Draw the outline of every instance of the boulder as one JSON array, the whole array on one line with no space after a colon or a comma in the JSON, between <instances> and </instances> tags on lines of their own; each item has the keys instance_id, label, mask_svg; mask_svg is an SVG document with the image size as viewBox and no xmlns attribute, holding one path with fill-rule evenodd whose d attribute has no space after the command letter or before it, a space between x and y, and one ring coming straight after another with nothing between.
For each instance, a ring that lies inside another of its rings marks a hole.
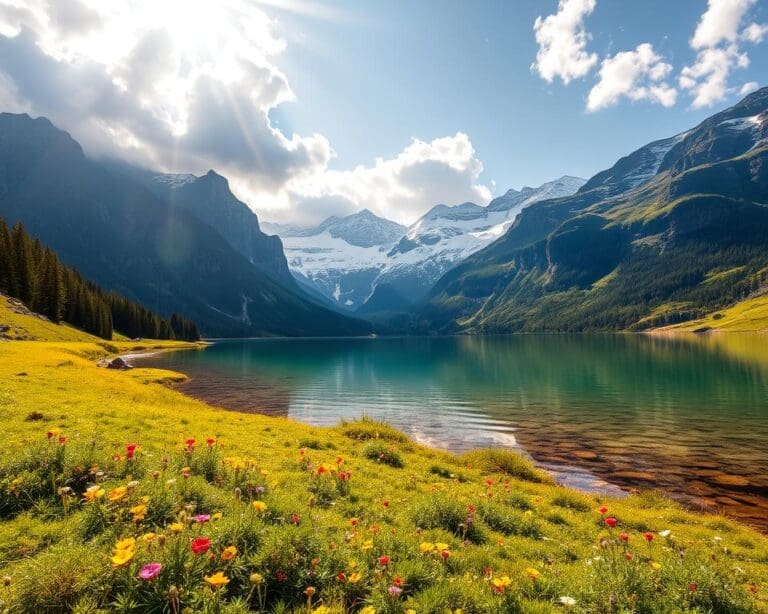
<instances>
[{"instance_id":1,"label":"boulder","mask_svg":"<svg viewBox=\"0 0 768 614\"><path fill-rule=\"evenodd\" d=\"M105 366L109 369L126 370L134 368L126 362L122 357L116 357L107 361Z\"/></svg>"}]
</instances>

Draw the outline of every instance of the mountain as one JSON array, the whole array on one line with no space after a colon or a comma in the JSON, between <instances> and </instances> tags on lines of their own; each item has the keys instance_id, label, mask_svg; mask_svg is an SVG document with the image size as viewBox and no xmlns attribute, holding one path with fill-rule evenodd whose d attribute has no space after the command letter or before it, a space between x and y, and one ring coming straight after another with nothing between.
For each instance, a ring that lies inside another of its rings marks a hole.
<instances>
[{"instance_id":1,"label":"mountain","mask_svg":"<svg viewBox=\"0 0 768 614\"><path fill-rule=\"evenodd\" d=\"M289 287L295 287L295 282L289 271L282 244L278 236L269 236L262 231L256 214L232 193L227 179L212 170L202 176L187 174L160 174L149 170L139 169L119 163L113 163L109 169L127 175L136 180L171 207L179 207L213 228L238 252L254 265Z\"/></svg>"},{"instance_id":2,"label":"mountain","mask_svg":"<svg viewBox=\"0 0 768 614\"><path fill-rule=\"evenodd\" d=\"M289 266L295 275L341 306L367 316L405 311L422 297L439 277L457 263L501 236L522 209L541 199L573 194L585 181L574 177L563 177L535 188L526 187L519 191L511 190L485 207L470 203L455 206L437 205L408 228L376 216L367 210L343 218L331 217L316 227L307 229L276 225L263 225L283 239Z\"/></svg>"},{"instance_id":3,"label":"mountain","mask_svg":"<svg viewBox=\"0 0 768 614\"><path fill-rule=\"evenodd\" d=\"M415 313L421 329L445 331L477 331L642 329L691 319L768 289L768 88L763 88L684 133L646 145L590 179L574 196L541 201L524 209L501 239L476 253L441 278Z\"/></svg>"},{"instance_id":4,"label":"mountain","mask_svg":"<svg viewBox=\"0 0 768 614\"><path fill-rule=\"evenodd\" d=\"M368 325L318 306L298 289L289 288L275 280L274 276L254 266L212 227L196 217L182 204L173 207L136 181L86 157L78 143L46 119L5 113L0 114L0 215L11 224L21 221L29 232L53 248L63 260L106 289L115 291L163 315L178 312L194 319L206 336L363 334L369 331Z\"/></svg>"}]
</instances>

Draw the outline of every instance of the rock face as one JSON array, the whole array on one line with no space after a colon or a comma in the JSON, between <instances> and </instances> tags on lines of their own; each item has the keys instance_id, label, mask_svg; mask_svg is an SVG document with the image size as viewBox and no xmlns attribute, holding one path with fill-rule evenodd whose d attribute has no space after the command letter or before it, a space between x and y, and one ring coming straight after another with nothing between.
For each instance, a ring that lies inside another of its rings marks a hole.
<instances>
[{"instance_id":1,"label":"rock face","mask_svg":"<svg viewBox=\"0 0 768 614\"><path fill-rule=\"evenodd\" d=\"M521 191L511 190L485 207L470 203L455 206L437 205L409 227L381 218L367 210L342 218L330 217L317 227L306 229L275 225L263 225L282 237L290 269L295 275L341 307L367 315L407 311L410 306L421 299L435 281L450 268L498 238L509 228L521 210L539 200L571 195L583 185L584 179L566 176L535 188L525 187Z\"/></svg>"}]
</instances>

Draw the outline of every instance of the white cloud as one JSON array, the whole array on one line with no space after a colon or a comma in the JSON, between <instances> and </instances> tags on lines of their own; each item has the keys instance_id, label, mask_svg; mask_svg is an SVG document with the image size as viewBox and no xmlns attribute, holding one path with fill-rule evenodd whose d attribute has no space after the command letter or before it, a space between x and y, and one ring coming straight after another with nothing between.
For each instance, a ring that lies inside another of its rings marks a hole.
<instances>
[{"instance_id":1,"label":"white cloud","mask_svg":"<svg viewBox=\"0 0 768 614\"><path fill-rule=\"evenodd\" d=\"M741 35L742 39L753 44L757 44L763 41L763 40L768 34L768 24L750 23L743 31Z\"/></svg>"},{"instance_id":2,"label":"white cloud","mask_svg":"<svg viewBox=\"0 0 768 614\"><path fill-rule=\"evenodd\" d=\"M274 20L250 0L135 0L120 2L93 0L0 0L0 102L4 109L46 116L80 140L89 154L115 156L163 171L201 173L213 168L228 176L236 193L259 209L295 219L347 212L365 207L401 219L413 218L440 200L466 199L488 200L488 190L477 182L482 167L467 136L460 134L426 143L415 141L392 160L377 160L375 166L347 171L328 170L334 153L327 138L320 134L302 135L284 133L270 121L270 111L295 97L285 74L276 66L286 43L277 33ZM316 7L294 2L289 6L316 14ZM334 16L325 10L319 17Z\"/></svg>"},{"instance_id":3,"label":"white cloud","mask_svg":"<svg viewBox=\"0 0 768 614\"><path fill-rule=\"evenodd\" d=\"M531 68L547 81L551 82L558 77L567 85L573 79L584 77L598 61L597 54L587 52L586 47L589 37L584 25L584 19L593 12L597 0L559 0L557 13L546 17L537 17L534 26L535 35L539 48L535 62Z\"/></svg>"},{"instance_id":4,"label":"white cloud","mask_svg":"<svg viewBox=\"0 0 768 614\"><path fill-rule=\"evenodd\" d=\"M415 139L397 155L390 159L377 159L373 166L361 166L345 171L330 170L314 176L297 180L291 186L294 197L301 199L305 206L302 211L305 221L318 221L332 213L352 213L349 203L355 203L357 208L365 207L377 214L402 223L411 223L437 203L456 204L467 201L485 204L491 199L490 189L479 182L483 167L468 136L460 132L453 136L438 138L428 142Z\"/></svg>"},{"instance_id":5,"label":"white cloud","mask_svg":"<svg viewBox=\"0 0 768 614\"><path fill-rule=\"evenodd\" d=\"M740 88L739 93L740 95L745 96L755 91L760 87L758 82L749 82L745 84Z\"/></svg>"},{"instance_id":6,"label":"white cloud","mask_svg":"<svg viewBox=\"0 0 768 614\"><path fill-rule=\"evenodd\" d=\"M679 87L690 91L693 96L692 107L697 108L711 106L723 100L727 95L737 92L744 93L752 84L737 88L729 86L729 79L733 70L748 67L750 63L749 55L742 49L741 42L760 43L768 32L768 26L752 23L741 30L741 25L750 8L755 4L757 0L708 0L707 10L702 14L690 43L692 48L698 52L693 64L683 67L679 77Z\"/></svg>"},{"instance_id":7,"label":"white cloud","mask_svg":"<svg viewBox=\"0 0 768 614\"><path fill-rule=\"evenodd\" d=\"M675 105L677 91L665 81L674 68L664 61L662 57L655 52L651 44L645 43L640 45L633 51L625 51L604 59L601 64L598 83L592 88L588 96L587 107L588 111L595 111L616 104L623 96L634 101L649 100L667 107Z\"/></svg>"},{"instance_id":8,"label":"white cloud","mask_svg":"<svg viewBox=\"0 0 768 614\"><path fill-rule=\"evenodd\" d=\"M739 35L739 27L743 18L750 7L755 4L756 0L709 0L707 10L702 14L690 43L693 49L701 49L713 47L723 42L733 42L737 40Z\"/></svg>"}]
</instances>

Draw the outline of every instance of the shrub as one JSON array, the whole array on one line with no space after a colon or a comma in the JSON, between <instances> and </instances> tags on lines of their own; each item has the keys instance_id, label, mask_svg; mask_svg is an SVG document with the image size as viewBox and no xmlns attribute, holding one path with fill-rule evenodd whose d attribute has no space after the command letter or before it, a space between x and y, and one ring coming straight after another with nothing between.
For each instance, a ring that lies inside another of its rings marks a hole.
<instances>
[{"instance_id":1,"label":"shrub","mask_svg":"<svg viewBox=\"0 0 768 614\"><path fill-rule=\"evenodd\" d=\"M490 502L483 502L478 509L480 516L485 523L492 529L506 535L516 535L534 538L539 538L543 535L538 522L534 517L513 509L508 509L501 505Z\"/></svg>"},{"instance_id":2,"label":"shrub","mask_svg":"<svg viewBox=\"0 0 768 614\"><path fill-rule=\"evenodd\" d=\"M545 473L535 468L532 462L515 452L502 449L485 449L468 452L462 458L466 463L489 473L502 473L526 481L537 483L552 483L552 479Z\"/></svg>"},{"instance_id":3,"label":"shrub","mask_svg":"<svg viewBox=\"0 0 768 614\"><path fill-rule=\"evenodd\" d=\"M459 537L477 543L484 543L487 537L481 523L476 520L471 523L466 522L469 516L467 506L455 500L443 495L434 495L423 499L416 506L413 511L413 519L415 524L422 529L442 529Z\"/></svg>"},{"instance_id":4,"label":"shrub","mask_svg":"<svg viewBox=\"0 0 768 614\"><path fill-rule=\"evenodd\" d=\"M363 455L368 459L388 465L397 468L402 468L404 465L402 458L398 452L393 448L380 443L372 443L367 444L363 451Z\"/></svg>"},{"instance_id":5,"label":"shrub","mask_svg":"<svg viewBox=\"0 0 768 614\"><path fill-rule=\"evenodd\" d=\"M404 434L398 431L386 423L377 421L365 417L361 419L349 422L342 422L340 429L343 434L351 439L355 440L364 441L374 439L379 439L404 444L408 444L409 440Z\"/></svg>"}]
</instances>

